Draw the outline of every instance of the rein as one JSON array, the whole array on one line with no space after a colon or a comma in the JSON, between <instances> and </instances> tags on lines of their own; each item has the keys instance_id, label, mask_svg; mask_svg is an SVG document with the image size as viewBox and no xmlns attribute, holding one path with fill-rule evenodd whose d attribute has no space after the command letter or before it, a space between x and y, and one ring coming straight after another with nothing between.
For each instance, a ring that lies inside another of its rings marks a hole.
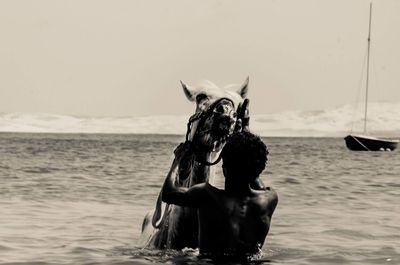
<instances>
[{"instance_id":1,"label":"rein","mask_svg":"<svg viewBox=\"0 0 400 265\"><path fill-rule=\"evenodd\" d=\"M201 126L207 118L212 116L214 111L214 108L223 100L227 100L231 102L233 106L235 105L233 101L231 99L227 98L223 97L225 98L221 98L214 102L204 111L193 114L189 119L187 126L186 139L185 143L190 143L193 148L195 152L202 149L198 146L195 145L192 140L189 139L189 136L192 131L192 126L195 121L199 121L199 125L198 123L195 133L194 131L193 139L195 137L198 132L197 133L197 128ZM205 159L201 159L200 161L196 159L196 161L206 165L206 166L210 166L218 164L221 161L222 157L222 151L214 162L210 162ZM207 151L209 150L204 150ZM198 157L200 156L195 156Z\"/></svg>"}]
</instances>

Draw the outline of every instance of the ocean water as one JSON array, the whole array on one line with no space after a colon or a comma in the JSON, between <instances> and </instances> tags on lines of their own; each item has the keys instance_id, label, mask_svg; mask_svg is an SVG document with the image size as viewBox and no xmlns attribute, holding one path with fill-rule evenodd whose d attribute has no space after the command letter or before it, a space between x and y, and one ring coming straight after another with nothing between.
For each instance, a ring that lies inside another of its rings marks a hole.
<instances>
[{"instance_id":1,"label":"ocean water","mask_svg":"<svg viewBox=\"0 0 400 265\"><path fill-rule=\"evenodd\" d=\"M31 134L1 133L0 138L0 264L213 264L208 260L198 260L196 250L172 251L160 251L141 249L138 244L143 217L152 208L171 162L173 148L182 140L184 136L152 135L73 134ZM269 165L261 178L279 193L279 204L273 217L270 231L263 249L263 257L257 264L400 264L400 156L398 151L372 153L347 151L341 138L282 138L270 137L264 139L270 150ZM217 170L216 185L222 185L221 171Z\"/></svg>"}]
</instances>

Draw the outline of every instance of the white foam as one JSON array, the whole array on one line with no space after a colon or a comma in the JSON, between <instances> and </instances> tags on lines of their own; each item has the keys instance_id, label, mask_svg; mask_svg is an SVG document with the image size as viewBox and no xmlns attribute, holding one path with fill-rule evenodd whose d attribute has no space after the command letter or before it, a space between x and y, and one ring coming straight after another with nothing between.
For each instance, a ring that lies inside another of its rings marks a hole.
<instances>
[{"instance_id":1,"label":"white foam","mask_svg":"<svg viewBox=\"0 0 400 265\"><path fill-rule=\"evenodd\" d=\"M152 134L176 134L183 135L186 131L186 125L190 114L177 116L171 115L164 115L144 117L79 117L41 113L6 113L0 115L0 132L32 132L55 133L129 133ZM363 112L359 111L355 116L354 106L347 105L339 107L318 111L290 111L278 113L258 115L251 115L251 130L263 136L342 136L350 131L352 124L355 131L361 131L363 126ZM400 103L369 103L368 129L379 132L385 135L400 135Z\"/></svg>"},{"instance_id":2,"label":"white foam","mask_svg":"<svg viewBox=\"0 0 400 265\"><path fill-rule=\"evenodd\" d=\"M189 116L176 116L168 115L144 117L79 117L41 113L30 114L26 113L9 113L7 114L0 114L0 131L5 132L31 132L54 133L127 133L150 134L154 133L165 134L183 134L186 129L186 124Z\"/></svg>"},{"instance_id":3,"label":"white foam","mask_svg":"<svg viewBox=\"0 0 400 265\"><path fill-rule=\"evenodd\" d=\"M364 118L362 110L355 111L354 106L346 105L337 108L333 108L319 111L293 111L273 114L261 115L254 115L251 122L251 128L261 135L270 136L341 136L347 133L353 128L353 131L363 131ZM386 135L400 135L400 103L370 103L368 113L368 131L375 132Z\"/></svg>"}]
</instances>

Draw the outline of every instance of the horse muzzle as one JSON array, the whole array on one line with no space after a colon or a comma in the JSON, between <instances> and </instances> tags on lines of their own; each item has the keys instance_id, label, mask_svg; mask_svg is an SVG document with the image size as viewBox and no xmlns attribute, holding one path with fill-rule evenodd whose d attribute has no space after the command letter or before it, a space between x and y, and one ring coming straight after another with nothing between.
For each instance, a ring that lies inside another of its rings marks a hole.
<instances>
[{"instance_id":1,"label":"horse muzzle","mask_svg":"<svg viewBox=\"0 0 400 265\"><path fill-rule=\"evenodd\" d=\"M220 137L228 136L232 134L234 130L235 126L237 120L231 115L219 115L219 116L215 118L213 125L213 133Z\"/></svg>"}]
</instances>

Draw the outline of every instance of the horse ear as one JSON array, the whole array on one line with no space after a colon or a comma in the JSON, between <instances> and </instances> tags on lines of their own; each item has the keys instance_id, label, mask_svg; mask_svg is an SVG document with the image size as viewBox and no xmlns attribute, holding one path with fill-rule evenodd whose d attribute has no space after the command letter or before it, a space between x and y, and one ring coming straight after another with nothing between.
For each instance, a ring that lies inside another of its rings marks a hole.
<instances>
[{"instance_id":1,"label":"horse ear","mask_svg":"<svg viewBox=\"0 0 400 265\"><path fill-rule=\"evenodd\" d=\"M237 92L242 98L246 98L248 91L249 77L247 77L245 81L242 86L241 86Z\"/></svg>"},{"instance_id":2,"label":"horse ear","mask_svg":"<svg viewBox=\"0 0 400 265\"><path fill-rule=\"evenodd\" d=\"M195 99L195 95L192 88L188 86L182 81L180 79L180 82L182 86L183 90L185 94L185 95L189 101L194 101Z\"/></svg>"}]
</instances>

